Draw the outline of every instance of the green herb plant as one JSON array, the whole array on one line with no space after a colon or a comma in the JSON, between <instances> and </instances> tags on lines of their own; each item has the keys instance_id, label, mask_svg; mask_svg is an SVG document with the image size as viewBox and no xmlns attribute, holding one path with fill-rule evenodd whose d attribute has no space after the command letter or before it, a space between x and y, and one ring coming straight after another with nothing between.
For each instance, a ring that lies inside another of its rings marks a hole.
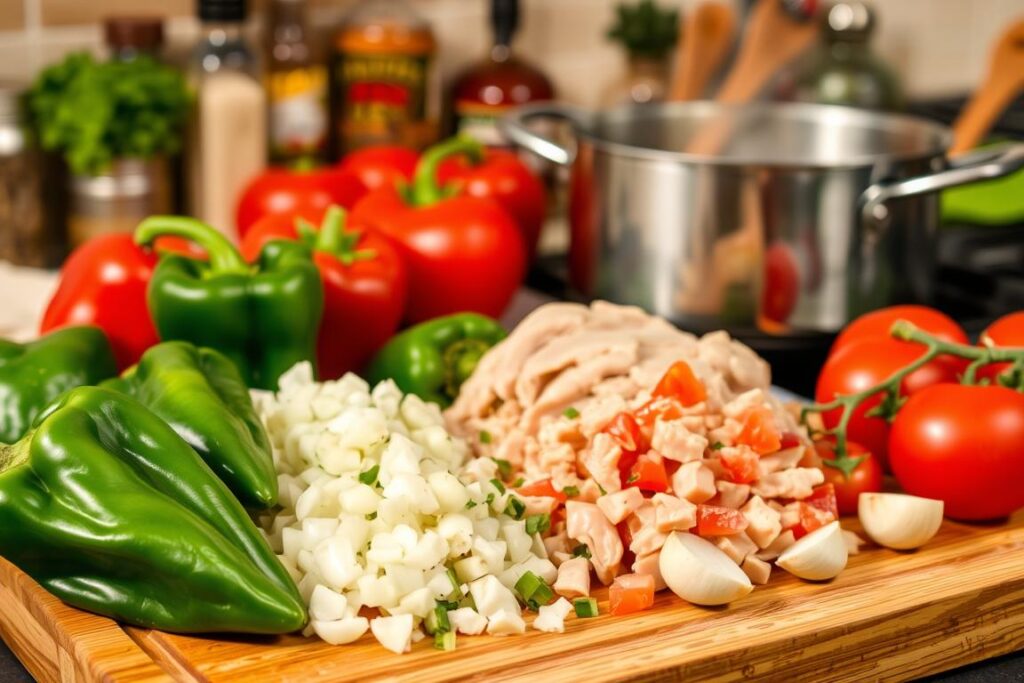
<instances>
[{"instance_id":1,"label":"green herb plant","mask_svg":"<svg viewBox=\"0 0 1024 683\"><path fill-rule=\"evenodd\" d=\"M616 21L606 34L608 38L623 45L631 57L646 58L657 60L663 60L676 44L678 36L679 15L677 9L664 9L651 0L641 0L634 4L619 4L616 8Z\"/></svg>"}]
</instances>

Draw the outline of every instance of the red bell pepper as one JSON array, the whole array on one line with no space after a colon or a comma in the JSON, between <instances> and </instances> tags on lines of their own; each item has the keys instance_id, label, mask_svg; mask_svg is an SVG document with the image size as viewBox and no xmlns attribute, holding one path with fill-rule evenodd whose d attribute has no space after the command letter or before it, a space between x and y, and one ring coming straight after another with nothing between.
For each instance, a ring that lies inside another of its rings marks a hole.
<instances>
[{"instance_id":1,"label":"red bell pepper","mask_svg":"<svg viewBox=\"0 0 1024 683\"><path fill-rule=\"evenodd\" d=\"M313 221L320 221L329 206L336 204L350 210L366 193L368 189L354 173L331 167L313 170L294 170L271 167L250 181L239 200L236 222L240 239L244 238L255 222L267 214L299 215Z\"/></svg>"},{"instance_id":2,"label":"red bell pepper","mask_svg":"<svg viewBox=\"0 0 1024 683\"><path fill-rule=\"evenodd\" d=\"M61 270L58 288L47 306L40 328L41 335L68 325L94 324L103 329L111 343L119 368L123 369L137 362L144 351L157 343L159 339L146 304L146 289L157 260L157 254L135 244L131 233L102 235L87 241L72 253Z\"/></svg>"},{"instance_id":3,"label":"red bell pepper","mask_svg":"<svg viewBox=\"0 0 1024 683\"><path fill-rule=\"evenodd\" d=\"M410 148L399 146L382 145L363 148L347 154L339 163L338 167L357 176L370 191L399 181L412 182L419 156L418 152Z\"/></svg>"},{"instance_id":4,"label":"red bell pepper","mask_svg":"<svg viewBox=\"0 0 1024 683\"><path fill-rule=\"evenodd\" d=\"M460 153L482 159L483 149L479 143L465 138L454 138L429 149L419 161L413 183L409 187L386 186L370 193L356 205L352 221L379 229L397 243L409 269L409 293L406 320L413 323L461 311L472 311L499 318L520 284L525 270L525 250L518 226L502 207L492 200L457 195L458 188L438 185L437 166L446 158Z\"/></svg>"},{"instance_id":5,"label":"red bell pepper","mask_svg":"<svg viewBox=\"0 0 1024 683\"><path fill-rule=\"evenodd\" d=\"M515 219L521 231L530 262L534 256L546 213L546 193L543 183L515 153L505 150L487 149L482 158L460 157L446 159L439 168L438 179L444 185L455 182L459 183L463 195L495 200Z\"/></svg>"},{"instance_id":6,"label":"red bell pepper","mask_svg":"<svg viewBox=\"0 0 1024 683\"><path fill-rule=\"evenodd\" d=\"M394 246L384 237L371 231L345 229L345 211L336 205L328 208L319 231L301 217L269 214L253 225L241 244L241 253L246 260L254 263L266 242L276 239L301 239L314 250L313 259L319 269L324 287L324 312L318 338L318 366L321 379L335 379L349 371L360 372L371 358L397 331L404 311L407 288L406 267Z\"/></svg>"}]
</instances>

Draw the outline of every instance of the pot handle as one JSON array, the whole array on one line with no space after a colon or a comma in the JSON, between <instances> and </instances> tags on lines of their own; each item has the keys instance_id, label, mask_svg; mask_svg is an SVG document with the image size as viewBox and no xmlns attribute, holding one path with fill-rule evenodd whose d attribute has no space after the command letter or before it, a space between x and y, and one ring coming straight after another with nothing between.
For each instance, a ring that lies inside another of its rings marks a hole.
<instances>
[{"instance_id":1,"label":"pot handle","mask_svg":"<svg viewBox=\"0 0 1024 683\"><path fill-rule=\"evenodd\" d=\"M568 148L549 138L539 134L528 128L527 123L532 120L545 118L569 121L575 129L586 128L590 121L592 115L585 110L570 105L546 102L516 108L499 121L500 130L516 144L549 161L564 166L570 165L575 158L576 150Z\"/></svg>"},{"instance_id":2,"label":"pot handle","mask_svg":"<svg viewBox=\"0 0 1024 683\"><path fill-rule=\"evenodd\" d=\"M896 181L875 183L867 188L861 195L862 217L865 225L884 225L890 214L886 205L890 200L930 193L952 187L1003 177L1024 167L1024 144L1007 143L975 152L953 161L950 168L934 173Z\"/></svg>"}]
</instances>

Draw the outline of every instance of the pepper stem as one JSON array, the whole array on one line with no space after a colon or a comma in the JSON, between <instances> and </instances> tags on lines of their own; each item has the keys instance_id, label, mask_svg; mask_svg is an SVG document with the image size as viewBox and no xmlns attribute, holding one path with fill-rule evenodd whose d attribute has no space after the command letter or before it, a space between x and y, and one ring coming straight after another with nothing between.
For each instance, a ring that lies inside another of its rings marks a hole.
<instances>
[{"instance_id":1,"label":"pepper stem","mask_svg":"<svg viewBox=\"0 0 1024 683\"><path fill-rule=\"evenodd\" d=\"M246 273L250 271L250 267L245 261L235 246L221 233L211 226L196 219L182 216L158 216L149 217L141 222L135 232L135 242L140 245L149 245L158 238L165 235L181 237L194 242L205 250L208 256L211 274Z\"/></svg>"},{"instance_id":2,"label":"pepper stem","mask_svg":"<svg viewBox=\"0 0 1024 683\"><path fill-rule=\"evenodd\" d=\"M462 385L474 371L481 357L487 352L490 347L485 341L476 339L461 339L451 344L444 350L443 363L445 370L445 380L444 393L451 401L456 398Z\"/></svg>"},{"instance_id":3,"label":"pepper stem","mask_svg":"<svg viewBox=\"0 0 1024 683\"><path fill-rule=\"evenodd\" d=\"M347 267L358 261L371 260L377 257L376 249L356 249L363 233L358 230L345 230L346 212L341 206L333 205L328 208L319 229L314 228L309 222L301 218L296 218L296 231L300 239L315 251L330 254Z\"/></svg>"},{"instance_id":4,"label":"pepper stem","mask_svg":"<svg viewBox=\"0 0 1024 683\"><path fill-rule=\"evenodd\" d=\"M1 474L22 464L28 460L29 456L29 445L31 442L30 435L27 435L14 444L0 444L0 474Z\"/></svg>"},{"instance_id":5,"label":"pepper stem","mask_svg":"<svg viewBox=\"0 0 1024 683\"><path fill-rule=\"evenodd\" d=\"M457 136L426 149L417 164L409 194L410 203L415 206L428 206L451 196L454 187L439 185L437 174L441 162L449 157L463 154L474 164L482 162L484 153L483 146L476 140L467 136Z\"/></svg>"},{"instance_id":6,"label":"pepper stem","mask_svg":"<svg viewBox=\"0 0 1024 683\"><path fill-rule=\"evenodd\" d=\"M314 244L314 250L335 254L340 250L343 244L344 230L346 216L344 209L336 205L332 205L326 211Z\"/></svg>"}]
</instances>

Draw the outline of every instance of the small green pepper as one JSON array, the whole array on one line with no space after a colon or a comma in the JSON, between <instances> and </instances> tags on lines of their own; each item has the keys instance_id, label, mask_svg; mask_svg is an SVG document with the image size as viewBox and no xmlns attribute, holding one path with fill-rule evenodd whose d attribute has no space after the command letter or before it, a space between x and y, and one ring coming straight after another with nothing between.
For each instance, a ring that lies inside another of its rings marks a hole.
<instances>
[{"instance_id":1,"label":"small green pepper","mask_svg":"<svg viewBox=\"0 0 1024 683\"><path fill-rule=\"evenodd\" d=\"M454 401L462 384L474 371L481 357L492 347L506 337L506 332L497 321L477 313L460 313L434 319L414 326L398 334L378 352L368 368L368 379L373 384L388 378L393 379L403 392L415 394L424 400L436 402L445 408Z\"/></svg>"}]
</instances>

